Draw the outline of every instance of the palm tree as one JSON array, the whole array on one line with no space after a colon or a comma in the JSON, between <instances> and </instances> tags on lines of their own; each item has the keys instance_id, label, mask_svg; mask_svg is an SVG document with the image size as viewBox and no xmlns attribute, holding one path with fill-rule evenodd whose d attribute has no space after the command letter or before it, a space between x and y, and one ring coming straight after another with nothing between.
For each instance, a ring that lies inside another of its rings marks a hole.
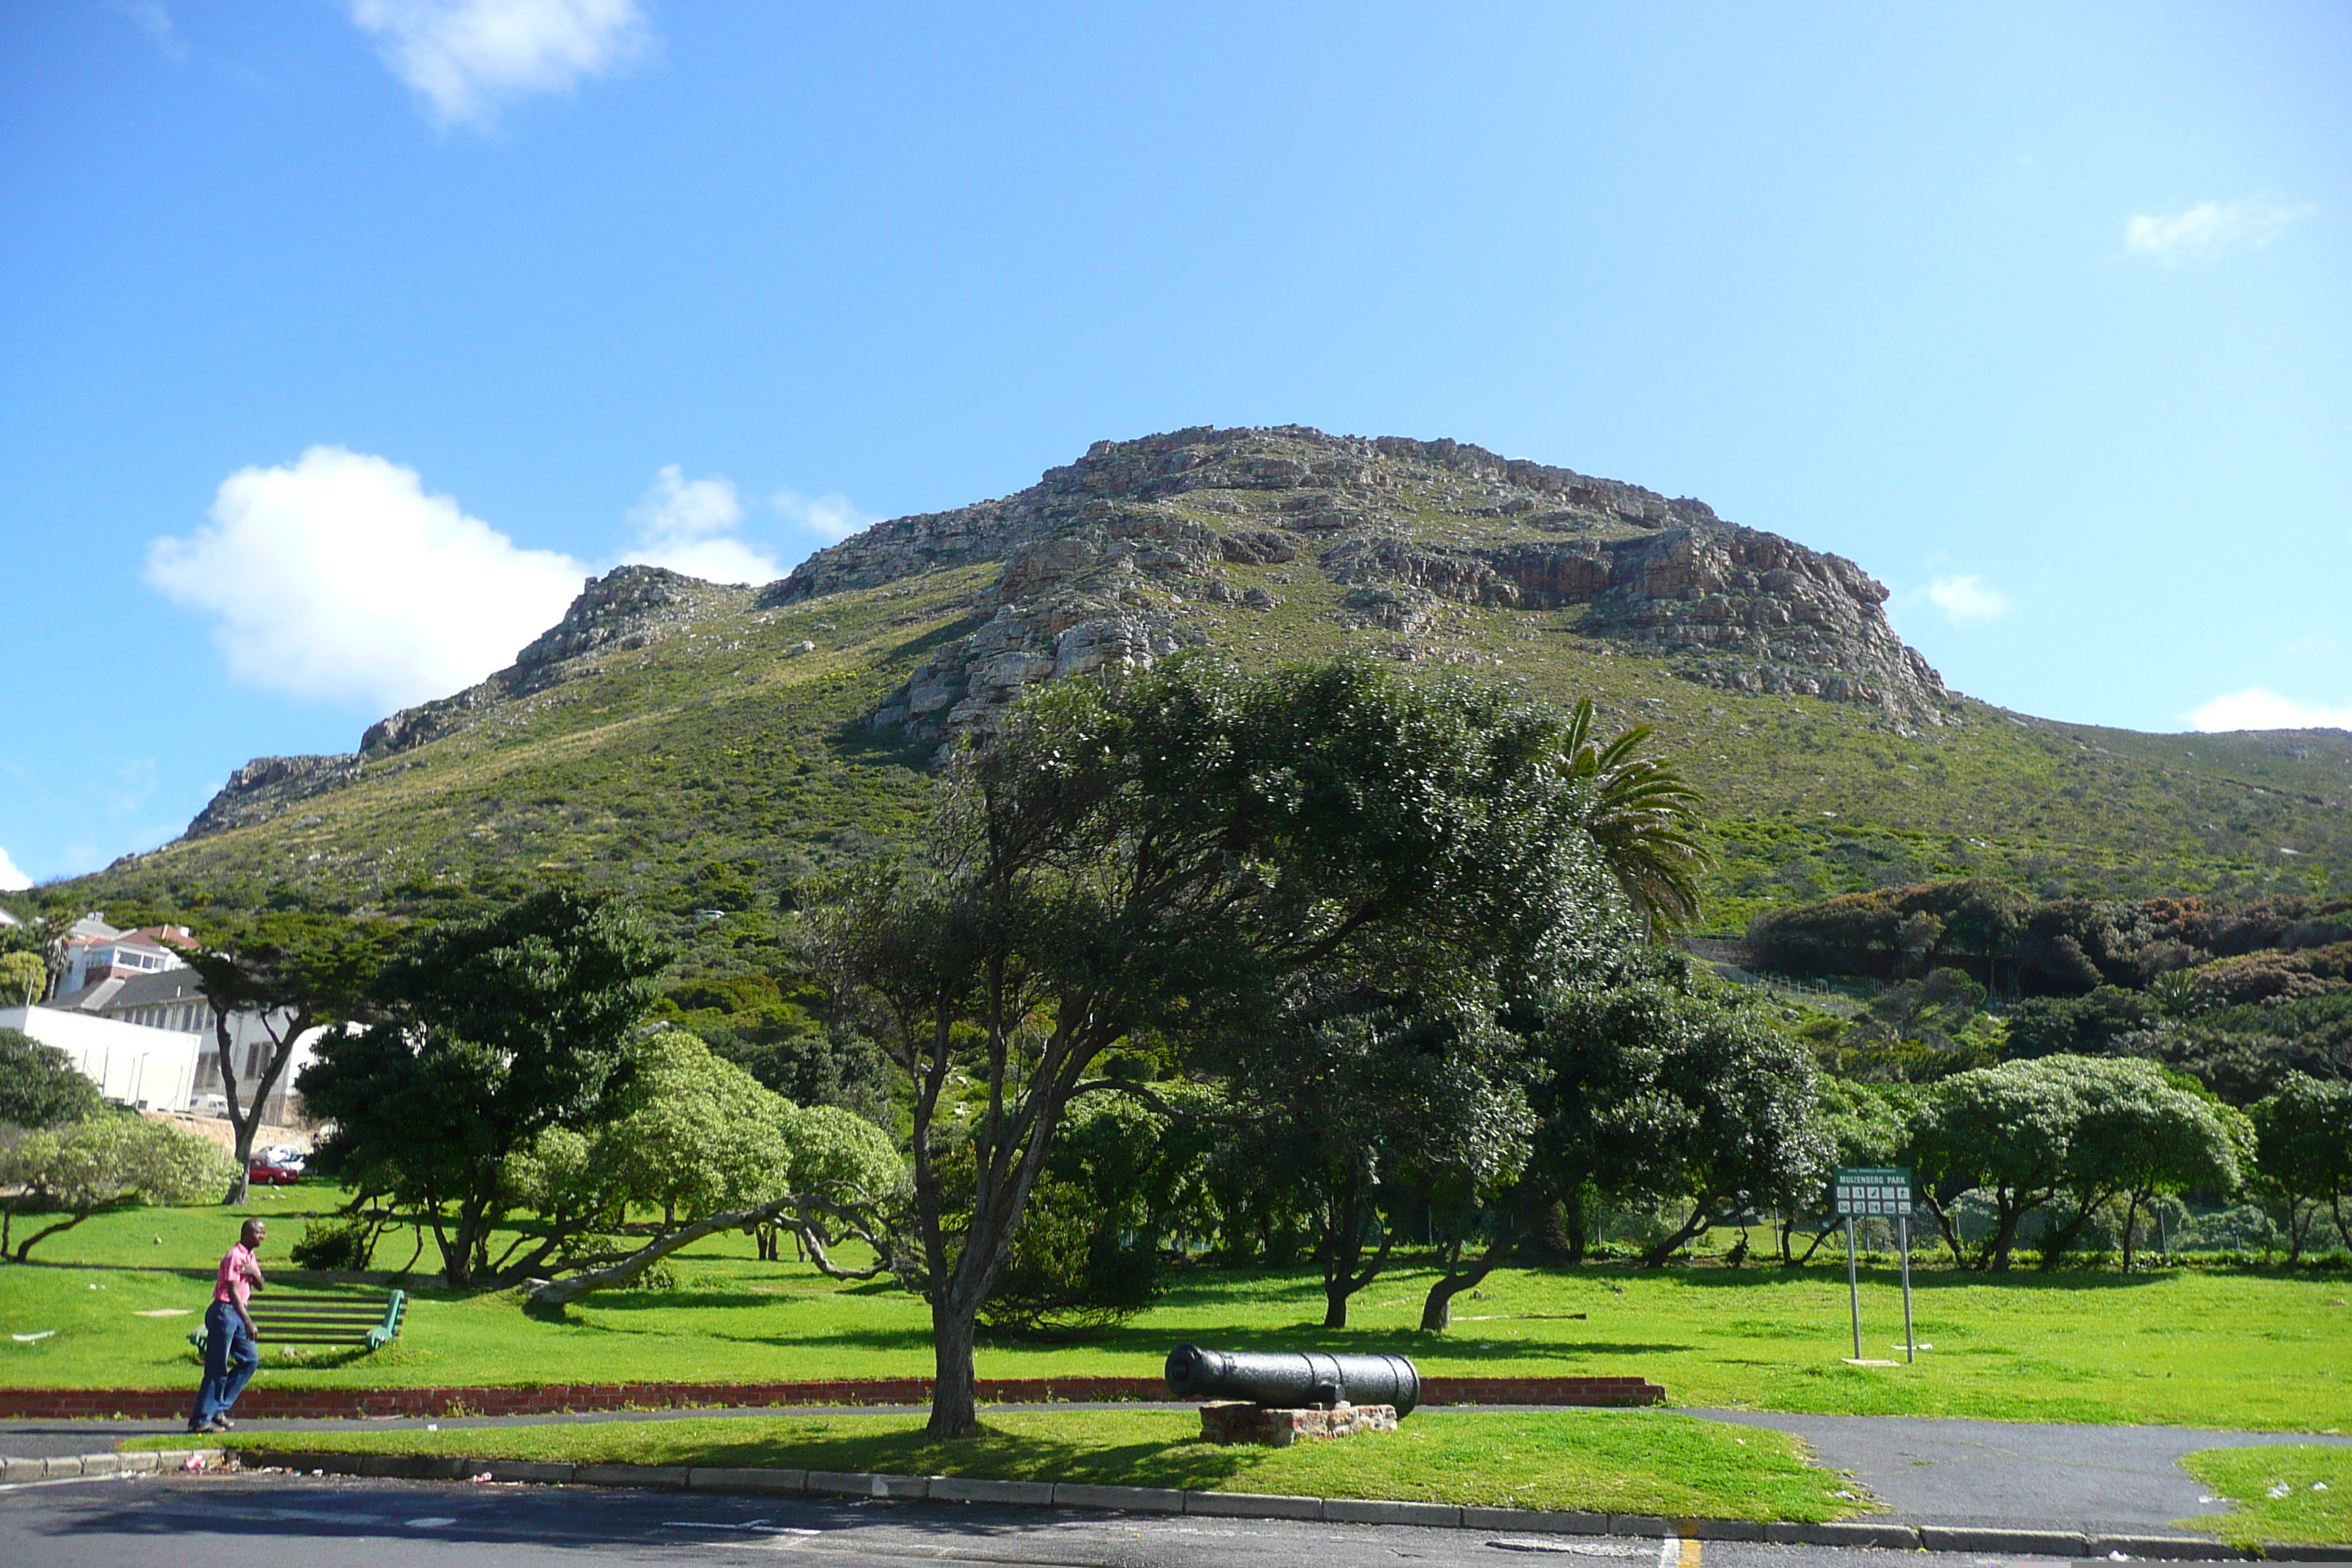
<instances>
[{"instance_id":1,"label":"palm tree","mask_svg":"<svg viewBox=\"0 0 2352 1568\"><path fill-rule=\"evenodd\" d=\"M1697 876L1713 863L1700 838L1702 795L1667 762L1633 755L1654 734L1647 725L1635 725L1600 745L1592 737L1593 704L1587 697L1573 709L1562 742L1572 782L1590 782L1593 793L1583 826L1650 935L1686 926L1700 911Z\"/></svg>"}]
</instances>

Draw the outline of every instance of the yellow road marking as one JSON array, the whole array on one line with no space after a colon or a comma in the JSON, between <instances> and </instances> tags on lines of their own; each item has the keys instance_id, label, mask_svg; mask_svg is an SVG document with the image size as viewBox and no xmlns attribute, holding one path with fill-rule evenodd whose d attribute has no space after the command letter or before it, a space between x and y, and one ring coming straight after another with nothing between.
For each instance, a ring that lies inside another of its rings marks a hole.
<instances>
[{"instance_id":1,"label":"yellow road marking","mask_svg":"<svg viewBox=\"0 0 2352 1568\"><path fill-rule=\"evenodd\" d=\"M1701 1542L1685 1536L1680 1541L1680 1568L1700 1568L1701 1555Z\"/></svg>"}]
</instances>

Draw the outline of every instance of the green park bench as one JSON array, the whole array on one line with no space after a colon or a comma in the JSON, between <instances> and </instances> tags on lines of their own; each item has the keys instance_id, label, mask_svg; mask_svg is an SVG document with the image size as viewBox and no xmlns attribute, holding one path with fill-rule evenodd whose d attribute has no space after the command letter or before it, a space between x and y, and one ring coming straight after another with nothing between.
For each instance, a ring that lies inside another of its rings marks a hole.
<instances>
[{"instance_id":1,"label":"green park bench","mask_svg":"<svg viewBox=\"0 0 2352 1568\"><path fill-rule=\"evenodd\" d=\"M374 1351L398 1337L404 1310L405 1292L394 1289L380 1303L368 1298L268 1294L253 1298L247 1306L260 1344L346 1345ZM205 1348L206 1332L199 1327L186 1337L201 1352Z\"/></svg>"}]
</instances>

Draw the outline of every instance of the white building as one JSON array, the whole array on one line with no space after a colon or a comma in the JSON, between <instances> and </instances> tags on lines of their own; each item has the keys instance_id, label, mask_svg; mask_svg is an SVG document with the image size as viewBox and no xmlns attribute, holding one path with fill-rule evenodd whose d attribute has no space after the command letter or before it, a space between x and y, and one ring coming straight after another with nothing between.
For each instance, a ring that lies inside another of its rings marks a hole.
<instances>
[{"instance_id":1,"label":"white building","mask_svg":"<svg viewBox=\"0 0 2352 1568\"><path fill-rule=\"evenodd\" d=\"M79 919L68 932L65 970L58 987L59 994L79 991L109 978L125 978L185 967L181 951L194 946L190 931L184 926L161 926L122 931L109 925L95 912Z\"/></svg>"},{"instance_id":2,"label":"white building","mask_svg":"<svg viewBox=\"0 0 2352 1568\"><path fill-rule=\"evenodd\" d=\"M0 1025L11 1015L24 1015L33 1022L12 1026L46 1043L66 1047L67 1041L46 1033L59 1017L188 1041L190 1068L181 1100L168 1103L149 1094L121 1093L89 1064L94 1058L79 1062L83 1071L101 1084L109 1097L134 1103L146 1099L152 1109L226 1111L226 1085L220 1068L215 1014L201 992L194 971L178 963L154 972L93 968L107 976L29 1008L12 1009L0 1016ZM237 1075L241 1103L250 1103L252 1089L273 1047L260 1014L231 1014L228 1023L232 1058ZM322 1030L312 1030L297 1042L285 1071L263 1105L263 1121L288 1126L300 1119L300 1102L292 1082L312 1057L311 1047ZM133 1049L130 1037L112 1037L122 1050ZM93 1042L109 1037L87 1033L72 1037ZM287 1016L281 1013L269 1021L281 1027Z\"/></svg>"},{"instance_id":3,"label":"white building","mask_svg":"<svg viewBox=\"0 0 2352 1568\"><path fill-rule=\"evenodd\" d=\"M0 1027L16 1029L40 1042L62 1050L77 1068L93 1080L107 1099L145 1109L180 1111L191 1109L195 1097L202 1043L194 1034L37 1005L0 1008Z\"/></svg>"}]
</instances>

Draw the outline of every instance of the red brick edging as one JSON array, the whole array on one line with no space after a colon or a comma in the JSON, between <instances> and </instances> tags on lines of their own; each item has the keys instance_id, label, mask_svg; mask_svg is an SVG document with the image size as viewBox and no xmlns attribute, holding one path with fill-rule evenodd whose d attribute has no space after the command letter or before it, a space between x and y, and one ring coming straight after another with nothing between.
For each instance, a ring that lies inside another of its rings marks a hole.
<instances>
[{"instance_id":1,"label":"red brick edging","mask_svg":"<svg viewBox=\"0 0 2352 1568\"><path fill-rule=\"evenodd\" d=\"M506 1415L636 1409L817 1405L923 1405L930 1400L930 1379L905 1378L730 1384L666 1383L346 1389L251 1386L238 1402L237 1415L258 1418ZM1500 1378L1430 1376L1423 1378L1423 1403L1433 1405L1559 1405L1626 1406L1663 1403L1665 1391L1640 1377ZM124 1417L155 1419L184 1415L193 1403L194 1390L0 1388L0 1418ZM1169 1395L1164 1381L1157 1377L1095 1376L1027 1379L980 1379L977 1393L982 1402L1165 1400Z\"/></svg>"}]
</instances>

